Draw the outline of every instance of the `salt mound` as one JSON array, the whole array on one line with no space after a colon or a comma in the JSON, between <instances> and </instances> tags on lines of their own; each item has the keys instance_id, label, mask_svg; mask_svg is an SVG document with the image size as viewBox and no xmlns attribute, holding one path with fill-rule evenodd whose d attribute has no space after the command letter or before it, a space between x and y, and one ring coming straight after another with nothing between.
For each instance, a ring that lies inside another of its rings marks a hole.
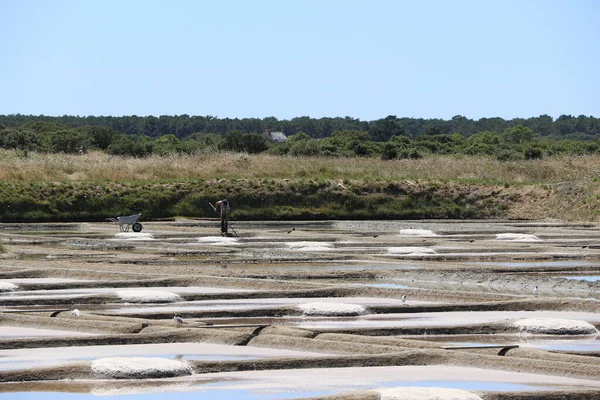
<instances>
[{"instance_id":1,"label":"salt mound","mask_svg":"<svg viewBox=\"0 0 600 400\"><path fill-rule=\"evenodd\" d=\"M116 295L126 302L135 303L164 303L181 301L182 299L178 294L173 293L161 291L143 290L124 290L116 293Z\"/></svg>"},{"instance_id":2,"label":"salt mound","mask_svg":"<svg viewBox=\"0 0 600 400\"><path fill-rule=\"evenodd\" d=\"M428 254L436 254L436 252L432 249L424 247L391 247L389 248L388 249L388 253L391 254L404 254L408 255L413 254L417 255Z\"/></svg>"},{"instance_id":3,"label":"salt mound","mask_svg":"<svg viewBox=\"0 0 600 400\"><path fill-rule=\"evenodd\" d=\"M154 240L154 236L150 233L134 232L122 232L115 235L116 240L117 239L126 240Z\"/></svg>"},{"instance_id":4,"label":"salt mound","mask_svg":"<svg viewBox=\"0 0 600 400\"><path fill-rule=\"evenodd\" d=\"M303 311L304 315L331 316L353 316L363 314L366 310L364 306L355 304L334 303L318 302L309 303L299 304L298 307Z\"/></svg>"},{"instance_id":5,"label":"salt mound","mask_svg":"<svg viewBox=\"0 0 600 400\"><path fill-rule=\"evenodd\" d=\"M541 241L537 236L529 234L507 233L504 233L496 235L496 240L518 241Z\"/></svg>"},{"instance_id":6,"label":"salt mound","mask_svg":"<svg viewBox=\"0 0 600 400\"><path fill-rule=\"evenodd\" d=\"M17 290L19 288L18 285L8 282L0 282L0 292L8 292Z\"/></svg>"},{"instance_id":7,"label":"salt mound","mask_svg":"<svg viewBox=\"0 0 600 400\"><path fill-rule=\"evenodd\" d=\"M480 396L466 390L446 388L428 387L399 387L397 388L391 388L377 389L376 391L380 393L380 400L482 400Z\"/></svg>"},{"instance_id":8,"label":"salt mound","mask_svg":"<svg viewBox=\"0 0 600 400\"><path fill-rule=\"evenodd\" d=\"M95 360L91 363L92 372L99 378L126 379L148 379L165 378L189 375L193 373L192 368L185 362L160 358L129 357L116 357L114 358L107 358Z\"/></svg>"},{"instance_id":9,"label":"salt mound","mask_svg":"<svg viewBox=\"0 0 600 400\"><path fill-rule=\"evenodd\" d=\"M210 236L206 237L202 237L198 239L198 242L203 243L205 243L215 245L225 245L236 244L238 239L231 237L224 236L226 237L218 236Z\"/></svg>"},{"instance_id":10,"label":"salt mound","mask_svg":"<svg viewBox=\"0 0 600 400\"><path fill-rule=\"evenodd\" d=\"M539 334L560 335L585 335L598 333L598 330L592 325L584 321L563 319L541 318L531 318L514 321L514 325L522 332Z\"/></svg>"},{"instance_id":11,"label":"salt mound","mask_svg":"<svg viewBox=\"0 0 600 400\"><path fill-rule=\"evenodd\" d=\"M404 236L413 236L426 237L437 236L437 234L430 230L422 229L401 229L399 235Z\"/></svg>"},{"instance_id":12,"label":"salt mound","mask_svg":"<svg viewBox=\"0 0 600 400\"><path fill-rule=\"evenodd\" d=\"M288 243L288 247L293 250L304 251L329 251L333 247L331 243L317 242L312 242L306 241L304 242L294 242Z\"/></svg>"}]
</instances>

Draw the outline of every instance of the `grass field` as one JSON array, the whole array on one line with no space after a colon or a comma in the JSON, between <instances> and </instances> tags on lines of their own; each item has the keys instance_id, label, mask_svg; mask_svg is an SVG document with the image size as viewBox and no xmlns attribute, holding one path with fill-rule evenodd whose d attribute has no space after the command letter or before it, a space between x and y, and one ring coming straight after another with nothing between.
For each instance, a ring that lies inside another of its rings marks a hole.
<instances>
[{"instance_id":1,"label":"grass field","mask_svg":"<svg viewBox=\"0 0 600 400\"><path fill-rule=\"evenodd\" d=\"M474 157L434 156L418 160L384 160L365 158L322 158L235 154L229 153L173 156L168 157L130 158L112 156L99 152L92 152L82 155L29 153L25 159L20 152L0 151L0 180L9 181L61 182L68 181L146 181L204 179L289 179L396 180L408 179L453 180L507 184L534 183L550 184L567 181L600 179L600 156L590 156L554 158L539 160L501 162L492 158Z\"/></svg>"},{"instance_id":2,"label":"grass field","mask_svg":"<svg viewBox=\"0 0 600 400\"><path fill-rule=\"evenodd\" d=\"M439 156L415 160L385 160L362 158L315 158L223 153L186 156L136 158L114 157L97 151L81 155L23 153L11 151L0 151L0 205L4 211L0 218L3 222L34 221L100 220L107 216L124 215L142 212L146 218L171 218L177 216L214 217L214 212L207 204L224 196L233 199L235 219L400 219L423 218L548 218L597 222L600 216L600 156L550 158L541 160L500 162L492 158Z\"/></svg>"}]
</instances>

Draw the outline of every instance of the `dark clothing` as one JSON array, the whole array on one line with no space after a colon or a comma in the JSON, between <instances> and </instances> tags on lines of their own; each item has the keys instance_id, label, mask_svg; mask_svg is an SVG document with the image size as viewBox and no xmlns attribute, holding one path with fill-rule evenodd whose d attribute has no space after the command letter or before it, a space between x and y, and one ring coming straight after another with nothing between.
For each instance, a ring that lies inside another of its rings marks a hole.
<instances>
[{"instance_id":1,"label":"dark clothing","mask_svg":"<svg viewBox=\"0 0 600 400\"><path fill-rule=\"evenodd\" d=\"M227 200L219 200L215 205L215 210L219 213L221 220L221 232L222 234L226 234L228 230L228 222L229 218L230 208L229 204Z\"/></svg>"}]
</instances>

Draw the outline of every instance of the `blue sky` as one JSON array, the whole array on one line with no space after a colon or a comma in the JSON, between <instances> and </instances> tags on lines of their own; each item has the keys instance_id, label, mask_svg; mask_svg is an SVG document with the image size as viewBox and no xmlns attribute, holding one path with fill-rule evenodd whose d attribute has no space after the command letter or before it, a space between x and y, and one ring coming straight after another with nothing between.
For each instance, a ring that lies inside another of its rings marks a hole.
<instances>
[{"instance_id":1,"label":"blue sky","mask_svg":"<svg viewBox=\"0 0 600 400\"><path fill-rule=\"evenodd\" d=\"M475 119L484 117L525 118L546 114L555 118L563 114L600 116L600 1L594 0L413 0L243 0L217 1L186 0L0 0L0 114L89 115L209 115L233 118L351 117L369 121L387 116L448 119L458 114Z\"/></svg>"}]
</instances>

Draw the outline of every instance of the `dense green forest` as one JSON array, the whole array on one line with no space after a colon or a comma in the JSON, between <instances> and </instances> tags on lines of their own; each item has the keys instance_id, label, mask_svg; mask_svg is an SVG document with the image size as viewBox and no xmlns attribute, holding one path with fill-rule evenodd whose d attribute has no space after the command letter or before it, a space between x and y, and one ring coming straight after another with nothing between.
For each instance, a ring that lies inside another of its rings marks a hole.
<instances>
[{"instance_id":1,"label":"dense green forest","mask_svg":"<svg viewBox=\"0 0 600 400\"><path fill-rule=\"evenodd\" d=\"M432 154L490 155L502 160L534 159L563 154L592 154L600 152L600 119L581 115L577 117L563 115L556 119L546 115L525 119L483 118L475 121L458 115L449 120L388 117L372 121L363 121L353 118L320 118L300 117L289 120L279 120L273 117L261 119L255 118L233 119L208 116L125 116L121 117L99 116L66 116L58 117L17 115L0 115L0 148L17 150L25 157L30 151L72 153L99 150L112 154L139 157L180 153L190 154L209 151L234 151L238 152L340 157L375 157L386 159L419 158ZM288 139L282 143L273 142L267 132L282 132Z\"/></svg>"}]
</instances>

